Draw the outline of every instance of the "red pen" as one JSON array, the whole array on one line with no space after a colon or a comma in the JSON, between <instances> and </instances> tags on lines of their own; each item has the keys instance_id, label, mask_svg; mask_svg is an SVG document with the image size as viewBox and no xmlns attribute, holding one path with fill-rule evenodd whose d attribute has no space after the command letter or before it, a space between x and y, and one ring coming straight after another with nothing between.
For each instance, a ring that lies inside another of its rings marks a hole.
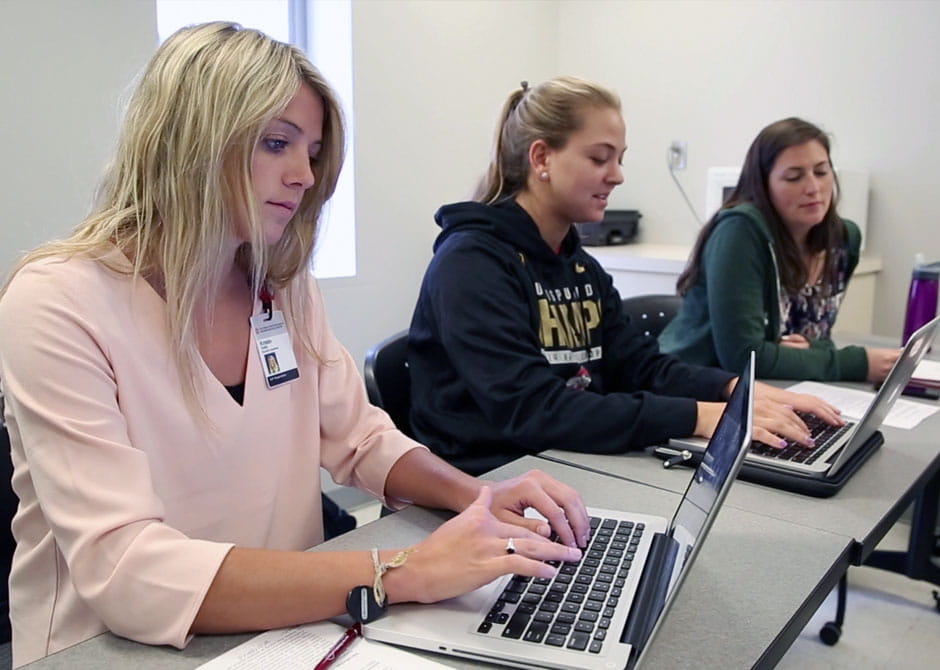
<instances>
[{"instance_id":1,"label":"red pen","mask_svg":"<svg viewBox=\"0 0 940 670\"><path fill-rule=\"evenodd\" d=\"M361 622L356 622L344 632L342 636L339 640L317 664L314 670L325 670L330 667L335 660L343 653L356 638L362 635Z\"/></svg>"}]
</instances>

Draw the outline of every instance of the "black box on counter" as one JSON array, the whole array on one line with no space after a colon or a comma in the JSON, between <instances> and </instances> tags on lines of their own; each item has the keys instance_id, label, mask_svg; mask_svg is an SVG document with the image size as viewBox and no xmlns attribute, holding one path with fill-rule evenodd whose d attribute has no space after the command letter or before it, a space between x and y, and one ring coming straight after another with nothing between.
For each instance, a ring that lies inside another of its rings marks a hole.
<instances>
[{"instance_id":1,"label":"black box on counter","mask_svg":"<svg viewBox=\"0 0 940 670\"><path fill-rule=\"evenodd\" d=\"M634 241L637 237L641 215L638 210L607 210L601 222L576 223L575 226L583 245L588 246L601 246L627 244Z\"/></svg>"}]
</instances>

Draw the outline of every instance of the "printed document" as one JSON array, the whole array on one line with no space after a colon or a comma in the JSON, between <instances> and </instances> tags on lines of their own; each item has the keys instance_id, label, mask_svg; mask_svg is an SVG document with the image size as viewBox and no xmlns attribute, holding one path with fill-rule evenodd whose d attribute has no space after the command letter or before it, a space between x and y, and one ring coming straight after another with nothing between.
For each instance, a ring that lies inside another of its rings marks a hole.
<instances>
[{"instance_id":1,"label":"printed document","mask_svg":"<svg viewBox=\"0 0 940 670\"><path fill-rule=\"evenodd\" d=\"M846 388L815 382L801 382L786 388L792 392L813 394L820 397L841 410L844 417L856 420L860 419L876 395L872 392ZM899 397L883 423L888 426L904 429L913 429L924 419L937 412L938 408L904 399Z\"/></svg>"},{"instance_id":2,"label":"printed document","mask_svg":"<svg viewBox=\"0 0 940 670\"><path fill-rule=\"evenodd\" d=\"M328 621L290 628L267 631L200 666L197 670L256 670L260 668L276 668L280 670L309 670L315 666L340 638L346 628ZM361 637L352 642L348 649L332 664L331 669L348 670L440 670L448 667L400 649Z\"/></svg>"}]
</instances>

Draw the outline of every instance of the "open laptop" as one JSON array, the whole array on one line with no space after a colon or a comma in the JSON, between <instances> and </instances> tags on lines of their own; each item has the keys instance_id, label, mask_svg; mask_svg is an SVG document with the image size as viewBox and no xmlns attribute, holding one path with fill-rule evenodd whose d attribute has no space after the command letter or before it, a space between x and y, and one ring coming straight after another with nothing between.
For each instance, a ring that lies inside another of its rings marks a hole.
<instances>
[{"instance_id":1,"label":"open laptop","mask_svg":"<svg viewBox=\"0 0 940 670\"><path fill-rule=\"evenodd\" d=\"M588 507L592 520L592 538L580 562L562 563L554 579L537 579L508 575L463 596L432 605L405 604L392 607L386 616L365 626L365 637L408 647L523 668L541 668L619 670L636 664L672 603L693 562L738 471L752 436L754 355L728 403L715 432L671 521L667 518Z\"/></svg>"},{"instance_id":2,"label":"open laptop","mask_svg":"<svg viewBox=\"0 0 940 670\"><path fill-rule=\"evenodd\" d=\"M752 445L741 471L742 478L812 495L825 496L834 494L883 442L879 429L898 397L905 388L915 369L927 353L940 325L940 317L936 317L912 334L899 357L872 400L863 416L857 423L849 421L842 427L829 426L812 415L801 415L813 433L815 444L812 448L793 443L782 449L772 447L756 441ZM696 438L670 439L670 446L700 454L705 448L705 442Z\"/></svg>"}]
</instances>

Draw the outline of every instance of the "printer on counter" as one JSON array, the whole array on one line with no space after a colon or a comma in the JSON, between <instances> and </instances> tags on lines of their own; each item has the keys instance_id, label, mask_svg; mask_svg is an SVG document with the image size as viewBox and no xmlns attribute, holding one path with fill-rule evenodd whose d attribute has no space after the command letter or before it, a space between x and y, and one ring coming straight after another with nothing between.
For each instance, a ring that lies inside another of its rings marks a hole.
<instances>
[{"instance_id":1,"label":"printer on counter","mask_svg":"<svg viewBox=\"0 0 940 670\"><path fill-rule=\"evenodd\" d=\"M586 246L600 246L626 244L634 241L638 233L639 221L642 215L636 210L607 210L601 222L576 223L575 226L582 244Z\"/></svg>"}]
</instances>

